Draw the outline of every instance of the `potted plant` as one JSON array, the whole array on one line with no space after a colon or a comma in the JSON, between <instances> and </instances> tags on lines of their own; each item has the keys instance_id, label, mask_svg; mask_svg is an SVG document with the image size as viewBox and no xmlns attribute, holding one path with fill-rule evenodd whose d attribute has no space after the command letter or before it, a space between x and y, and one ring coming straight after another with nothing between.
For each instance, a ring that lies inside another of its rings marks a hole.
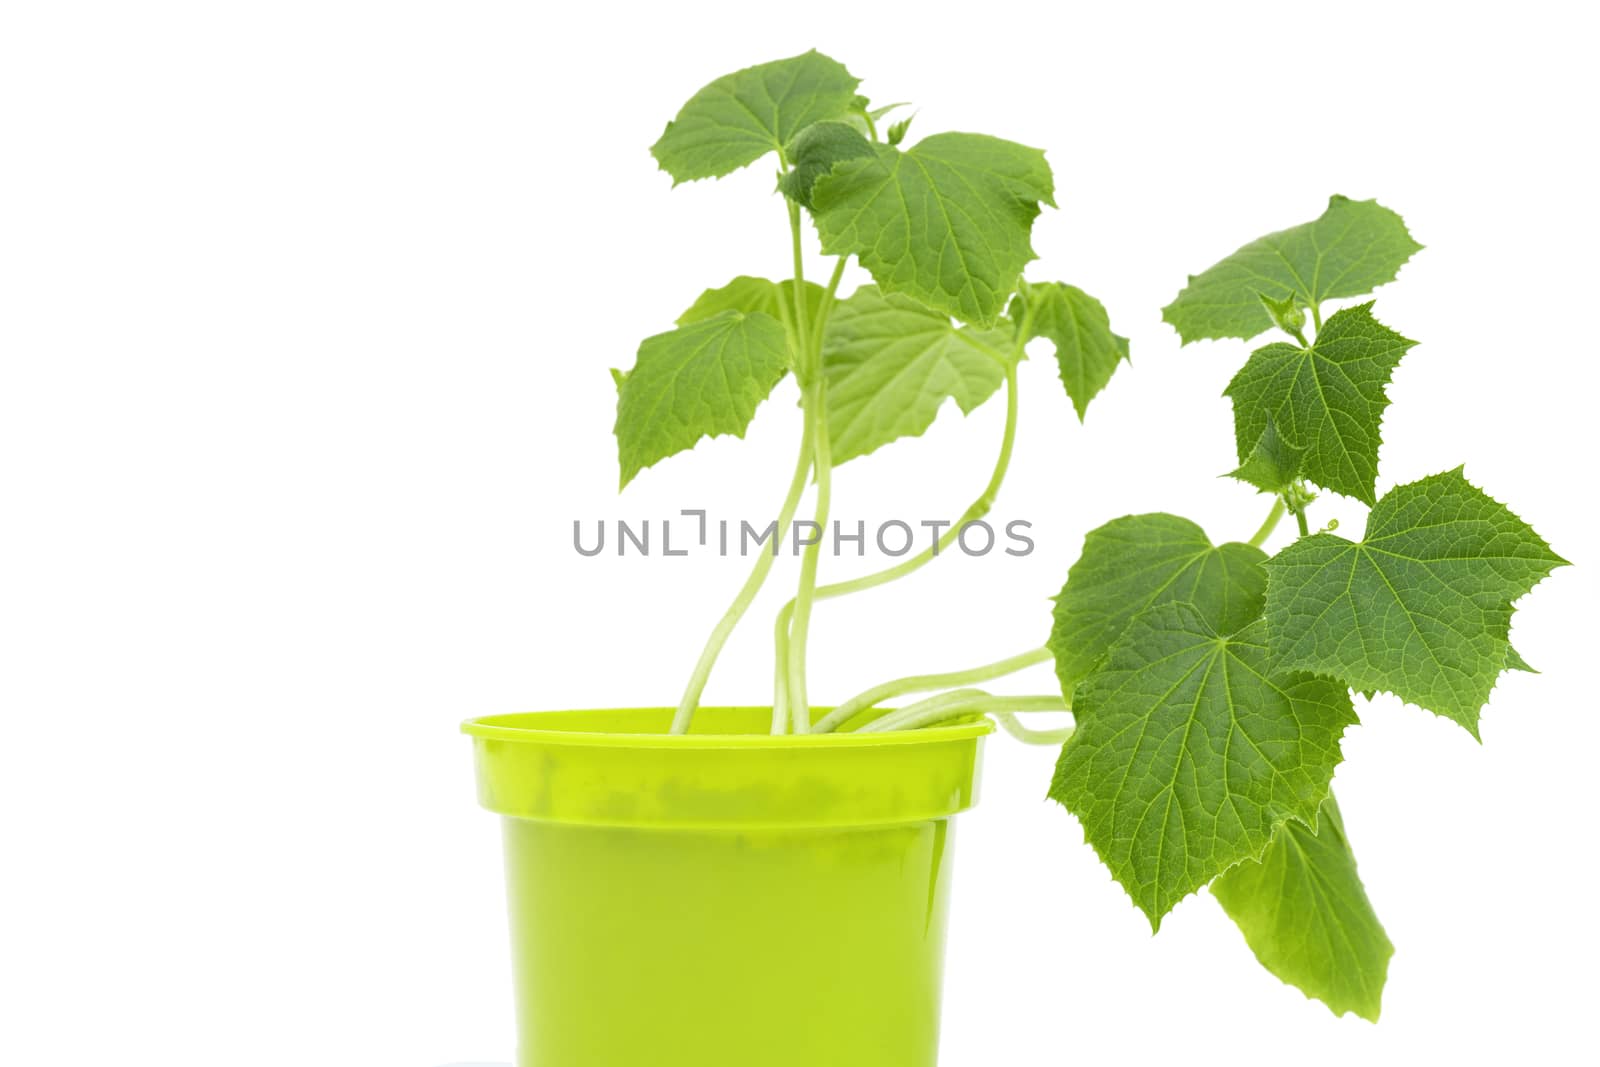
<instances>
[{"instance_id":1,"label":"potted plant","mask_svg":"<svg viewBox=\"0 0 1600 1067\"><path fill-rule=\"evenodd\" d=\"M908 143L909 120L868 102L845 67L814 51L719 77L687 101L651 151L676 183L723 176L774 155L792 242L792 278L738 277L695 298L673 328L643 341L632 369L615 374L621 483L708 436L744 433L760 403L788 373L800 387L803 429L787 490L742 586L713 628L675 707L506 714L470 721L483 804L504 817L523 1067L800 1067L924 1067L936 1063L941 965L954 817L974 801L980 744L996 723L1021 741L1062 747L1049 793L1080 821L1087 839L1155 928L1178 900L1208 885L1265 967L1334 1010L1376 1019L1391 945L1362 887L1330 785L1357 694L1392 693L1471 730L1500 672L1530 669L1508 642L1513 604L1563 561L1530 527L1454 469L1376 493L1381 424L1390 374L1413 343L1379 319L1368 295L1420 249L1397 214L1376 202L1333 197L1319 218L1248 243L1190 280L1162 313L1184 341L1282 335L1250 353L1230 385L1240 478L1268 497L1266 518L1242 541L1220 539L1169 513L1117 517L1089 534L1056 599L1046 642L997 662L889 680L829 709L808 700L807 653L812 605L915 573L983 521L1010 467L1018 410L1017 367L1032 340L1046 339L1079 418L1129 354L1100 303L1075 286L1025 278L1032 226L1055 189L1043 152L992 136L943 132ZM1008 414L989 484L928 548L866 577L822 585L818 572L835 468L929 426L947 399L968 410L1003 392ZM796 592L776 617L773 700L758 707L701 707L700 696L720 652L790 539L803 546ZM1313 527L1316 493L1339 493L1371 508L1360 538ZM1054 662L1059 693L991 696L984 684L1040 662ZM808 218L834 268L821 284L804 275ZM1071 728L1036 730L1020 718L1036 711L1072 712ZM854 257L874 281L842 296L839 284ZM1266 546L1290 516L1297 535L1269 556ZM814 483L813 515L798 537L800 502Z\"/></svg>"}]
</instances>

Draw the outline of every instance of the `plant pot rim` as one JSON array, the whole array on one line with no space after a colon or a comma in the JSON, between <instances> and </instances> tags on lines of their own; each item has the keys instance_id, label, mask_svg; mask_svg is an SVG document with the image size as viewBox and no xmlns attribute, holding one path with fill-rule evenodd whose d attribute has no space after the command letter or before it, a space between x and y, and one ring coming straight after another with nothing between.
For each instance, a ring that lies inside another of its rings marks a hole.
<instances>
[{"instance_id":1,"label":"plant pot rim","mask_svg":"<svg viewBox=\"0 0 1600 1067\"><path fill-rule=\"evenodd\" d=\"M771 704L699 707L688 734L669 733L674 707L594 708L512 713L477 717L462 722L461 732L481 740L543 745L593 746L617 749L830 749L933 744L975 739L993 732L994 724L982 715L937 727L864 733L854 730L888 712L877 709L866 710L851 719L843 730L819 734L771 734ZM829 707L812 707L813 721L833 710Z\"/></svg>"},{"instance_id":2,"label":"plant pot rim","mask_svg":"<svg viewBox=\"0 0 1600 1067\"><path fill-rule=\"evenodd\" d=\"M690 829L769 829L850 828L944 818L969 808L976 798L979 749L992 724L983 719L927 729L861 734L771 735L771 706L701 707L688 735L668 733L676 708L604 708L491 716L468 721L462 729L473 738L482 806L501 815L571 824ZM871 710L850 721L858 726L887 712Z\"/></svg>"}]
</instances>

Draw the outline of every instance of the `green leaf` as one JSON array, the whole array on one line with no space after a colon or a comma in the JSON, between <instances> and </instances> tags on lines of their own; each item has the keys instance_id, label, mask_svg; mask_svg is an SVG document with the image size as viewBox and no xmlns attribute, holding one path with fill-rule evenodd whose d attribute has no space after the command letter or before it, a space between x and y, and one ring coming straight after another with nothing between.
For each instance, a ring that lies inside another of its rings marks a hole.
<instances>
[{"instance_id":1,"label":"green leaf","mask_svg":"<svg viewBox=\"0 0 1600 1067\"><path fill-rule=\"evenodd\" d=\"M1260 564L1267 558L1260 549L1237 542L1215 547L1197 524L1171 514L1155 513L1118 518L1090 532L1055 603L1049 641L1064 694L1071 700L1075 686L1094 669L1136 615L1149 608L1177 601L1191 602L1228 632L1247 623L1259 614L1267 580Z\"/></svg>"},{"instance_id":2,"label":"green leaf","mask_svg":"<svg viewBox=\"0 0 1600 1067\"><path fill-rule=\"evenodd\" d=\"M1286 669L1305 669L1330 676L1359 691L1390 691L1407 701L1456 721L1477 737L1479 712L1501 671L1510 665L1509 627L1513 603L1564 561L1514 513L1468 483L1459 469L1391 489L1370 513L1364 540L1354 543L1332 534L1317 534L1297 541L1268 562L1267 616L1274 654Z\"/></svg>"},{"instance_id":3,"label":"green leaf","mask_svg":"<svg viewBox=\"0 0 1600 1067\"><path fill-rule=\"evenodd\" d=\"M677 325L683 326L708 319L728 311L761 313L778 319L788 327L792 322L794 306L794 283L791 278L775 283L762 277L738 276L725 286L707 290L676 320ZM804 286L807 315L814 320L825 292L822 286L807 281Z\"/></svg>"},{"instance_id":4,"label":"green leaf","mask_svg":"<svg viewBox=\"0 0 1600 1067\"><path fill-rule=\"evenodd\" d=\"M759 312L726 312L647 339L639 347L635 367L619 378L616 430L623 487L641 470L666 457L693 447L701 438L729 433L742 438L756 408L788 370L788 349L784 327L777 319Z\"/></svg>"},{"instance_id":5,"label":"green leaf","mask_svg":"<svg viewBox=\"0 0 1600 1067\"><path fill-rule=\"evenodd\" d=\"M853 126L840 122L819 122L800 131L788 148L787 155L792 168L779 179L779 188L785 195L808 208L812 207L812 189L817 178L831 171L837 164L852 159L872 158L876 154L873 145Z\"/></svg>"},{"instance_id":6,"label":"green leaf","mask_svg":"<svg viewBox=\"0 0 1600 1067\"><path fill-rule=\"evenodd\" d=\"M887 143L892 146L897 146L901 144L908 132L909 126L915 117L914 115L895 122L889 126L886 136Z\"/></svg>"},{"instance_id":7,"label":"green leaf","mask_svg":"<svg viewBox=\"0 0 1600 1067\"><path fill-rule=\"evenodd\" d=\"M1316 829L1291 820L1278 830L1260 861L1245 861L1222 874L1211 886L1211 892L1240 929L1259 962L1271 973L1325 1004L1338 1016L1350 1011L1373 1022L1378 1021L1388 964L1394 950L1364 890L1336 801L1331 793L1322 808Z\"/></svg>"},{"instance_id":8,"label":"green leaf","mask_svg":"<svg viewBox=\"0 0 1600 1067\"><path fill-rule=\"evenodd\" d=\"M698 91L682 108L650 151L663 169L673 177L674 184L726 175L788 145L798 132L815 122L844 118L857 107L856 86L860 83L841 64L813 50L795 57L754 66L717 79Z\"/></svg>"},{"instance_id":9,"label":"green leaf","mask_svg":"<svg viewBox=\"0 0 1600 1067\"><path fill-rule=\"evenodd\" d=\"M1416 344L1374 320L1369 303L1340 311L1328 319L1310 347L1278 342L1256 350L1224 391L1234 405L1236 443L1241 461L1248 457L1271 422L1286 441L1304 451L1301 470L1316 485L1374 504L1382 416L1389 402L1385 390L1394 369L1407 350Z\"/></svg>"},{"instance_id":10,"label":"green leaf","mask_svg":"<svg viewBox=\"0 0 1600 1067\"><path fill-rule=\"evenodd\" d=\"M1265 625L1258 619L1232 634L1190 603L1173 602L1143 611L1131 622L1098 669L1077 688L1072 701L1077 730L1063 747L1049 794L1080 819L1085 836L1155 929L1173 905L1235 864L1262 856L1275 830L1288 819L1314 820L1340 758L1339 737L1356 720L1346 688L1313 675L1277 675L1268 657Z\"/></svg>"},{"instance_id":11,"label":"green leaf","mask_svg":"<svg viewBox=\"0 0 1600 1067\"><path fill-rule=\"evenodd\" d=\"M1104 388L1121 362L1129 358L1129 340L1111 331L1107 312L1098 300L1077 288L1063 283L1028 284L1025 295L1014 297L1009 314L1014 321L1029 321L1028 340L1038 337L1048 338L1054 346L1061 379L1081 421L1091 400Z\"/></svg>"},{"instance_id":12,"label":"green leaf","mask_svg":"<svg viewBox=\"0 0 1600 1067\"><path fill-rule=\"evenodd\" d=\"M900 437L920 435L928 428L947 399L954 399L964 415L978 406L1000 386L1014 345L1010 329L958 327L947 316L900 295L884 294L874 286L864 286L834 308L823 337L823 366L827 384L827 410L833 463L837 465L870 452Z\"/></svg>"},{"instance_id":13,"label":"green leaf","mask_svg":"<svg viewBox=\"0 0 1600 1067\"><path fill-rule=\"evenodd\" d=\"M988 327L1001 315L1026 263L1035 258L1029 236L1041 202L1053 205L1053 178L1041 151L989 136L944 132L927 138L905 151L886 145L877 146L875 158L848 160L818 179L813 189L813 211L826 255L856 254L885 292L901 293L967 322Z\"/></svg>"},{"instance_id":14,"label":"green leaf","mask_svg":"<svg viewBox=\"0 0 1600 1067\"><path fill-rule=\"evenodd\" d=\"M1289 444L1277 432L1276 425L1269 417L1256 443L1239 467L1228 475L1253 486L1265 493L1278 494L1289 488L1302 474L1305 451Z\"/></svg>"},{"instance_id":15,"label":"green leaf","mask_svg":"<svg viewBox=\"0 0 1600 1067\"><path fill-rule=\"evenodd\" d=\"M1307 307L1318 307L1324 300L1362 295L1394 279L1401 266L1423 246L1413 240L1399 215L1373 201L1355 201L1336 195L1318 220L1269 235L1247 245L1200 274L1190 277L1187 285L1163 311L1164 320L1176 327L1184 343L1204 338L1251 338L1274 325L1263 299L1282 301L1291 296Z\"/></svg>"}]
</instances>

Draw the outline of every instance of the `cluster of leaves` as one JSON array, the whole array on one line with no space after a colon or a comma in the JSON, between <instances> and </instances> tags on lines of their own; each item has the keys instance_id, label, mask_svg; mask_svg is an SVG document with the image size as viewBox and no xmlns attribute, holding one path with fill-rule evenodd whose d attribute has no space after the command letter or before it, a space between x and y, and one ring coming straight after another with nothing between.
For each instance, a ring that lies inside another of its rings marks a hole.
<instances>
[{"instance_id":1,"label":"cluster of leaves","mask_svg":"<svg viewBox=\"0 0 1600 1067\"><path fill-rule=\"evenodd\" d=\"M1246 245L1190 281L1163 313L1184 339L1251 338L1276 325L1293 340L1256 348L1229 386L1240 467L1231 474L1278 498L1299 519L1303 536L1271 558L1252 544L1213 544L1198 525L1167 513L1124 517L1091 532L1055 604L1050 647L1079 728L1061 752L1050 794L1080 818L1087 838L1154 927L1179 900L1208 883L1265 967L1333 1008L1375 1019L1392 947L1368 901L1331 790L1343 731L1358 721L1350 693L1389 692L1478 733L1478 714L1502 670L1527 668L1508 642L1513 603L1563 562L1527 524L1465 479L1460 468L1377 493L1378 455L1388 380L1413 342L1378 321L1369 301L1320 317L1325 300L1363 295L1389 281L1418 248L1398 215L1378 204L1335 196L1321 218ZM1303 514L1316 486L1372 507L1362 540L1306 531Z\"/></svg>"},{"instance_id":2,"label":"cluster of leaves","mask_svg":"<svg viewBox=\"0 0 1600 1067\"><path fill-rule=\"evenodd\" d=\"M1231 474L1275 499L1273 515L1294 514L1302 536L1271 558L1254 542L1215 544L1197 524L1167 513L1123 517L1092 531L1056 602L1049 647L1077 729L1063 747L1049 794L1080 818L1086 837L1154 927L1179 900L1208 885L1265 967L1335 1010L1376 1019L1392 947L1365 893L1331 788L1345 730L1358 721L1352 694L1386 691L1477 732L1479 713L1502 670L1529 669L1508 642L1513 604L1562 561L1528 525L1453 470L1377 493L1381 427L1391 374L1414 343L1378 320L1370 301L1322 315L1327 302L1363 296L1388 282L1419 248L1399 216L1374 202L1334 197L1320 219L1251 242L1190 281L1163 313L1183 339L1251 339L1275 327L1288 338L1256 348L1229 385L1239 466ZM967 413L1012 380L1029 340L1051 342L1062 383L1080 419L1130 351L1097 300L1069 284L1024 281L1033 223L1056 190L1042 151L986 135L941 132L907 145L909 120L877 130L892 108L873 108L843 65L811 52L720 77L689 99L651 151L676 183L724 176L774 154L792 220L809 214L825 254L858 260L874 280L841 300L831 286L742 276L701 294L669 330L642 342L632 371L615 373L621 482L710 436L744 434L760 404L789 373L823 398L831 463L844 463L927 429L948 400ZM1372 509L1360 541L1309 530L1305 511L1318 490L1348 496Z\"/></svg>"},{"instance_id":3,"label":"cluster of leaves","mask_svg":"<svg viewBox=\"0 0 1600 1067\"><path fill-rule=\"evenodd\" d=\"M1053 176L1042 151L983 134L939 133L906 146L908 122L895 123L880 142L876 124L891 108L872 108L844 66L814 51L720 77L691 97L651 150L676 183L724 176L775 153L782 169L778 189L813 218L825 254L857 258L874 279L824 314L824 288L809 282L798 301L792 283L742 276L702 294L669 331L643 341L631 372L615 372L619 393L616 427L623 485L659 460L691 448L703 437L744 434L759 404L788 373L807 374L798 338L819 321L833 464L863 456L901 437L922 434L949 399L968 413L995 393L1031 338L1051 339L1065 387L1080 417L1128 351L1127 340L1112 334L1104 307L1079 289L1059 283L1023 284L1021 271L1034 257L1030 230L1043 205L1053 204Z\"/></svg>"}]
</instances>

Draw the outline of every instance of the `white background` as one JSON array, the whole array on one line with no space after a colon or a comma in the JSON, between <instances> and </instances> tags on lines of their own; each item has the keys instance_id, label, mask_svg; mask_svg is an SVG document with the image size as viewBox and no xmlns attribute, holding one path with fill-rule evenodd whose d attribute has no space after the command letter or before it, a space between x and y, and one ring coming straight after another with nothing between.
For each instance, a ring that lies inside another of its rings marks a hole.
<instances>
[{"instance_id":1,"label":"white background","mask_svg":"<svg viewBox=\"0 0 1600 1067\"><path fill-rule=\"evenodd\" d=\"M1395 375L1380 488L1457 465L1581 566L1560 571L1518 611L1514 642L1543 675L1508 675L1485 713L1481 748L1455 725L1387 699L1363 708L1336 782L1369 890L1397 946L1381 1025L1336 1018L1265 973L1204 893L1181 904L1156 939L1045 791L1054 753L991 740L982 807L963 818L947 992L945 1064L1574 1062L1596 991L1594 601L1595 215L1592 34L1579 5L1039 5L689 4L6 4L0 28L0 498L4 503L0 646L0 1063L407 1066L509 1058L513 1042L496 823L475 807L462 717L519 709L672 703L705 631L743 577L738 560L577 558L572 519L658 517L688 506L754 519L777 505L799 428L790 384L763 407L746 443L724 438L649 471L617 498L610 376L706 286L786 266L785 221L768 165L673 191L645 150L682 101L716 74L817 46L849 64L873 99L916 103L914 134L977 129L1047 148L1062 205L1038 221L1032 279L1067 279L1101 296L1135 356L1078 425L1045 358L1026 364L1019 453L996 516L1032 520L1040 549L1028 559L948 560L900 585L818 608L812 695L828 703L896 674L977 664L1037 645L1084 531L1123 513L1165 509L1196 518L1218 539L1248 537L1266 502L1218 474L1233 465L1225 384L1247 353L1240 342L1180 347L1158 312L1191 273L1259 234L1316 217L1334 191L1396 207L1427 247L1378 298L1383 319L1420 342ZM998 403L842 470L836 505L848 519L953 517L985 481L1003 414ZM770 616L794 579L786 565L728 651L707 697L732 702L767 699ZM1360 508L1331 498L1312 513L1360 532ZM826 560L824 580L876 565ZM1045 668L1011 690L1049 692Z\"/></svg>"}]
</instances>

